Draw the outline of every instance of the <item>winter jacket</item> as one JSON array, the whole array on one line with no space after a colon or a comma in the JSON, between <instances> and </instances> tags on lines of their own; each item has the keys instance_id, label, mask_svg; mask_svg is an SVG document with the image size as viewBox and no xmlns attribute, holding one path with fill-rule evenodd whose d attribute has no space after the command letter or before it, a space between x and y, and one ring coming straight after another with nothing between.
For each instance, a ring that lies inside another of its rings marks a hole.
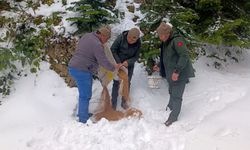
<instances>
[{"instance_id":1,"label":"winter jacket","mask_svg":"<svg viewBox=\"0 0 250 150\"><path fill-rule=\"evenodd\" d=\"M127 40L127 37L128 31L124 31L123 33L118 36L114 42L111 47L111 50L115 59L117 63L122 63L126 60L128 61L128 65L131 66L133 66L136 61L138 60L140 51L141 44L140 37L135 44L129 44Z\"/></svg>"},{"instance_id":2,"label":"winter jacket","mask_svg":"<svg viewBox=\"0 0 250 150\"><path fill-rule=\"evenodd\" d=\"M161 73L162 75L166 75L166 77L168 81L172 81L171 77L172 77L173 72L179 73L179 79L177 80L182 80L190 78L195 76L194 73L194 69L193 69L191 61L189 57L188 50L185 44L185 40L181 35L174 31L174 32L171 33L169 38L168 39L168 40L162 43L160 61L161 69Z\"/></svg>"},{"instance_id":3,"label":"winter jacket","mask_svg":"<svg viewBox=\"0 0 250 150\"><path fill-rule=\"evenodd\" d=\"M114 65L110 63L105 54L103 45L97 36L97 34L93 32L92 33L88 33L86 34L79 40L76 51L75 52L69 63L69 66L74 68L77 69L90 72L96 75L99 65L111 71L113 71L115 70Z\"/></svg>"}]
</instances>

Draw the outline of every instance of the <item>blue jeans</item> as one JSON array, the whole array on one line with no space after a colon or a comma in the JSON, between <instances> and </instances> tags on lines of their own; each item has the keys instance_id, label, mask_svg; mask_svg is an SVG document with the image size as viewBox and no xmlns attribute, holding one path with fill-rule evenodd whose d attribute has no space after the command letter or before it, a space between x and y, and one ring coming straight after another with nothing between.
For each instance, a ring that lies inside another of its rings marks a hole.
<instances>
[{"instance_id":1,"label":"blue jeans","mask_svg":"<svg viewBox=\"0 0 250 150\"><path fill-rule=\"evenodd\" d=\"M78 88L79 94L78 111L79 122L86 123L89 118L88 108L89 106L89 102L91 98L92 94L92 82L93 84L92 77L92 73L85 71L80 70L70 67L68 69L71 76L72 76L76 83Z\"/></svg>"}]
</instances>

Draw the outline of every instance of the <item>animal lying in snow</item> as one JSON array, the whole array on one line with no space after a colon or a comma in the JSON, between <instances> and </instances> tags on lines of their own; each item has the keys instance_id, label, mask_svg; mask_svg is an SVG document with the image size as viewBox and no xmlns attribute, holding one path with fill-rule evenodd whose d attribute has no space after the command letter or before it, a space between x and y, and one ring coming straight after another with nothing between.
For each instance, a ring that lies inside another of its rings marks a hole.
<instances>
[{"instance_id":1,"label":"animal lying in snow","mask_svg":"<svg viewBox=\"0 0 250 150\"><path fill-rule=\"evenodd\" d=\"M96 114L93 115L94 121L98 121L102 118L104 118L110 121L115 121L128 117L136 117L140 118L142 116L142 112L139 110L134 108L130 108L124 111L125 112L119 111L117 111L112 108L111 99L107 87L103 87L102 93L101 96L101 100L104 110Z\"/></svg>"}]
</instances>

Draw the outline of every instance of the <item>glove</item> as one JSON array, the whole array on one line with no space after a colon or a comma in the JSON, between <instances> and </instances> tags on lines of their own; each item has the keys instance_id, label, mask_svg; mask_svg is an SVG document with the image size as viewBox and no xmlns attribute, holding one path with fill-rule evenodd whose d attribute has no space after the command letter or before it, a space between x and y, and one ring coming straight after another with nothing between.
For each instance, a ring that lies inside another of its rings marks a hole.
<instances>
[{"instance_id":1,"label":"glove","mask_svg":"<svg viewBox=\"0 0 250 150\"><path fill-rule=\"evenodd\" d=\"M107 86L113 79L114 77L114 73L102 67L100 67L98 71L98 77L100 80L103 86Z\"/></svg>"}]
</instances>

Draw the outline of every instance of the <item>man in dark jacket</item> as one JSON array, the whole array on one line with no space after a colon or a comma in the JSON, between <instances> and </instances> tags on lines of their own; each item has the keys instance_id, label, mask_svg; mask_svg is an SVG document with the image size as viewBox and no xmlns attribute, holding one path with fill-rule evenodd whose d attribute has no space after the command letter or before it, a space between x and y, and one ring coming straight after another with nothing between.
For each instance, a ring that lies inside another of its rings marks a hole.
<instances>
[{"instance_id":1,"label":"man in dark jacket","mask_svg":"<svg viewBox=\"0 0 250 150\"><path fill-rule=\"evenodd\" d=\"M162 43L160 59L160 67L161 75L165 76L168 82L169 86L169 91L170 97L169 102L167 106L171 111L169 117L165 123L166 127L172 124L173 122L177 121L179 114L181 110L182 100L182 98L187 80L191 77L194 77L194 69L193 69L191 61L188 54L188 50L185 44L185 39L178 33L172 29L172 25L167 23L162 22L158 28L156 30ZM158 70L159 69L156 65L154 69L154 70Z\"/></svg>"},{"instance_id":2,"label":"man in dark jacket","mask_svg":"<svg viewBox=\"0 0 250 150\"><path fill-rule=\"evenodd\" d=\"M132 75L133 75L134 65L137 60L138 60L140 51L141 43L139 36L140 36L140 32L139 29L135 28L133 28L128 31L125 31L117 37L113 44L112 43L111 50L113 55L118 65L119 64L124 66L129 69L128 70L129 86L130 87ZM119 85L119 81L114 80L113 82L112 95L112 106L115 111L117 105L117 101ZM126 109L129 107L125 100L125 99L122 98L122 102L121 104L122 108Z\"/></svg>"},{"instance_id":3,"label":"man in dark jacket","mask_svg":"<svg viewBox=\"0 0 250 150\"><path fill-rule=\"evenodd\" d=\"M107 42L110 37L111 33L111 31L109 27L101 27L98 31L90 33L85 34L79 41L75 52L68 65L69 67L69 72L76 82L78 88L79 94L78 113L79 121L83 123L86 123L89 118L88 108L89 106L89 101L92 95L92 78L93 74L97 74L97 72L99 65L107 69L107 70L114 71L120 67L119 65L110 63L105 54L103 44Z\"/></svg>"}]
</instances>

